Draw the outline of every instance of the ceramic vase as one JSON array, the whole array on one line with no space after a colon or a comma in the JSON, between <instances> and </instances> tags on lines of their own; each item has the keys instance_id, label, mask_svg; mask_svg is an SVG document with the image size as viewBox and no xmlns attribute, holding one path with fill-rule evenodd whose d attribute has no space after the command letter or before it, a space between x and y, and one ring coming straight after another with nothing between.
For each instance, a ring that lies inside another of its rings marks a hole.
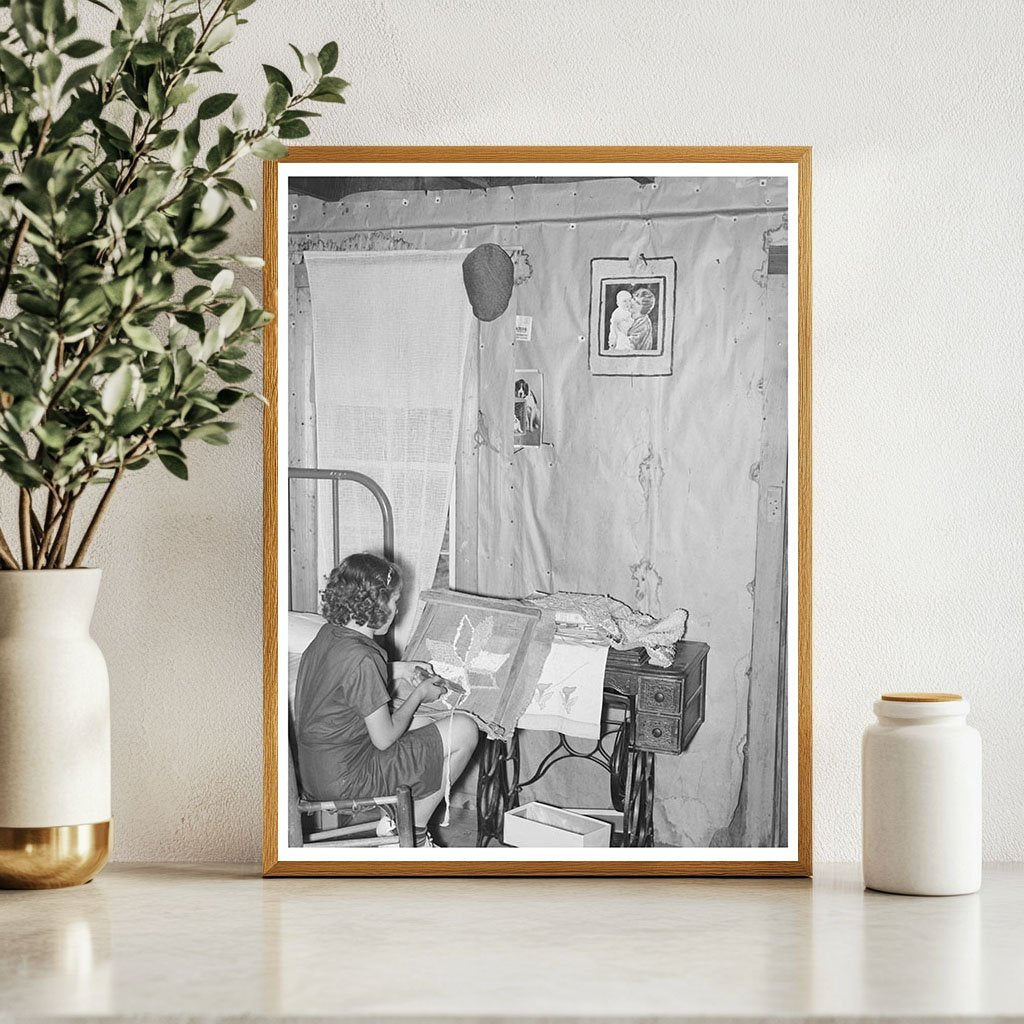
<instances>
[{"instance_id":1,"label":"ceramic vase","mask_svg":"<svg viewBox=\"0 0 1024 1024\"><path fill-rule=\"evenodd\" d=\"M967 724L968 702L954 693L899 693L885 695L873 705L878 720L865 730L862 752L863 811L863 869L865 885L873 889L909 895L957 895L975 892L980 886L982 868L981 795L981 742L979 734Z\"/></svg>"},{"instance_id":2,"label":"ceramic vase","mask_svg":"<svg viewBox=\"0 0 1024 1024\"><path fill-rule=\"evenodd\" d=\"M110 839L110 728L108 676L104 658L89 631L101 578L98 568L30 571L0 571L0 888L53 888L81 884L93 878L108 860Z\"/></svg>"}]
</instances>

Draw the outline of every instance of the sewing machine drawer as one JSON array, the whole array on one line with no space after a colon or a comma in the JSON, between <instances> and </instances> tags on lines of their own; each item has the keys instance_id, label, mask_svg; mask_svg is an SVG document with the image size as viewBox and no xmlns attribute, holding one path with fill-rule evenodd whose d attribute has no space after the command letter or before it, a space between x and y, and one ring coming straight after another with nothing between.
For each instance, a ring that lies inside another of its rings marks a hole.
<instances>
[{"instance_id":1,"label":"sewing machine drawer","mask_svg":"<svg viewBox=\"0 0 1024 1024\"><path fill-rule=\"evenodd\" d=\"M636 719L636 746L642 750L675 753L681 752L681 718L675 717L639 712Z\"/></svg>"},{"instance_id":2,"label":"sewing machine drawer","mask_svg":"<svg viewBox=\"0 0 1024 1024\"><path fill-rule=\"evenodd\" d=\"M638 709L666 714L678 714L681 708L681 702L683 690L682 680L663 677L640 676L638 703Z\"/></svg>"}]
</instances>

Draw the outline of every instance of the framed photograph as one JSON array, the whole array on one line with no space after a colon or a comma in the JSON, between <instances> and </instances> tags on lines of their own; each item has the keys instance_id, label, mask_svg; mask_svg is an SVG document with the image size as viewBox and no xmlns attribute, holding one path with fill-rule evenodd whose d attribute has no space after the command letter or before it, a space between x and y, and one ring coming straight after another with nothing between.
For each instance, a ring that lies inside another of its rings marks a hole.
<instances>
[{"instance_id":1,"label":"framed photograph","mask_svg":"<svg viewBox=\"0 0 1024 1024\"><path fill-rule=\"evenodd\" d=\"M264 303L276 316L265 332L265 483L264 874L271 875L807 876L811 871L811 353L810 148L465 148L293 147L284 160L265 165Z\"/></svg>"},{"instance_id":2,"label":"framed photograph","mask_svg":"<svg viewBox=\"0 0 1024 1024\"><path fill-rule=\"evenodd\" d=\"M638 253L636 257L596 258L591 262L590 369L593 374L653 377L672 373L673 336L675 317L676 263L673 257L661 258Z\"/></svg>"}]
</instances>

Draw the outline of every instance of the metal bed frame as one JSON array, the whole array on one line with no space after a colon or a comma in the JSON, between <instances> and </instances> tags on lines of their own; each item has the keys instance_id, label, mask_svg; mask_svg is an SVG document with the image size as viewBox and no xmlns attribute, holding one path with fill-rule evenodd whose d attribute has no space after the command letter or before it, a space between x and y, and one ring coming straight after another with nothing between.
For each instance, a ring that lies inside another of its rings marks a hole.
<instances>
[{"instance_id":1,"label":"metal bed frame","mask_svg":"<svg viewBox=\"0 0 1024 1024\"><path fill-rule=\"evenodd\" d=\"M291 534L291 481L296 480L332 481L333 565L340 563L340 523L339 484L345 481L357 483L368 489L377 502L382 516L384 557L390 561L394 559L394 517L391 502L381 486L369 476L355 471L319 469L290 466L288 470L288 492L289 538ZM289 585L289 610L293 610L292 561L290 555L288 561Z\"/></svg>"}]
</instances>

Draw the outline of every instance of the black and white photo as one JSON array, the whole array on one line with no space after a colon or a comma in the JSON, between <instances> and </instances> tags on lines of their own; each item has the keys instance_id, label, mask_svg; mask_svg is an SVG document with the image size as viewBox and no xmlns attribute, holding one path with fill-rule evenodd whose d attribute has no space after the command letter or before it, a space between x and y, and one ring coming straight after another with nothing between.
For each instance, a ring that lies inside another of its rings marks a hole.
<instances>
[{"instance_id":1,"label":"black and white photo","mask_svg":"<svg viewBox=\"0 0 1024 1024\"><path fill-rule=\"evenodd\" d=\"M596 374L633 375L664 375L672 373L673 335L676 318L676 262L674 258L653 257L639 252L636 256L593 259L591 266L591 314L590 361L591 371Z\"/></svg>"}]
</instances>

